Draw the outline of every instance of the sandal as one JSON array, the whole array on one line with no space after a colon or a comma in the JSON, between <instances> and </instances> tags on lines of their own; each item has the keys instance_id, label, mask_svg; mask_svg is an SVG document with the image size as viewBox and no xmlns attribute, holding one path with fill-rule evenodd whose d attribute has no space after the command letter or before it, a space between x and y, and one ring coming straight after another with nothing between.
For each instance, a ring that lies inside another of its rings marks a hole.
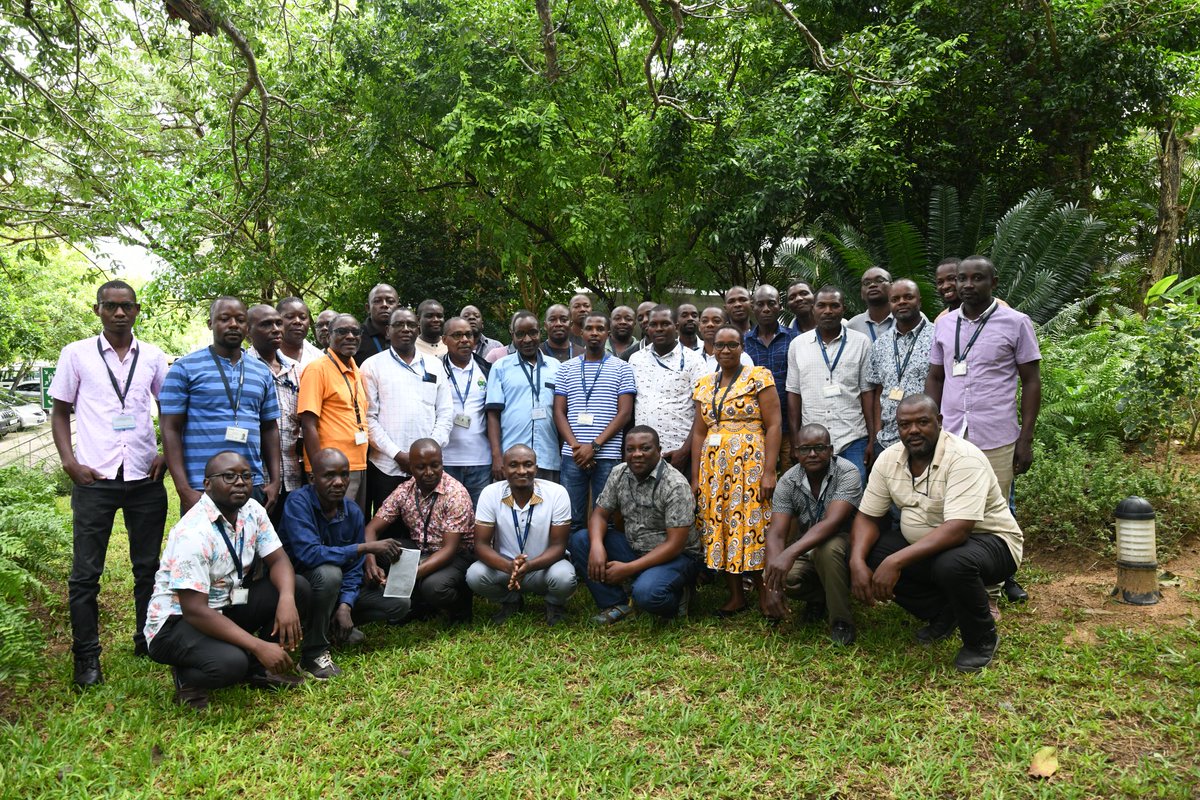
<instances>
[{"instance_id":1,"label":"sandal","mask_svg":"<svg viewBox=\"0 0 1200 800\"><path fill-rule=\"evenodd\" d=\"M634 614L634 609L627 603L613 606L604 610L592 617L592 621L599 625L610 625L620 621Z\"/></svg>"}]
</instances>

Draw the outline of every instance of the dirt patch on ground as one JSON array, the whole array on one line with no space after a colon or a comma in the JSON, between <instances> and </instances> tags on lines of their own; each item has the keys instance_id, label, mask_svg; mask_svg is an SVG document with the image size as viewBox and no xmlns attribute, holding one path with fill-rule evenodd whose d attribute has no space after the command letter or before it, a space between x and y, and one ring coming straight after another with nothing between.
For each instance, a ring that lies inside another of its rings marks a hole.
<instances>
[{"instance_id":1,"label":"dirt patch on ground","mask_svg":"<svg viewBox=\"0 0 1200 800\"><path fill-rule=\"evenodd\" d=\"M1141 628L1194 624L1200 617L1200 537L1191 537L1181 545L1180 555L1159 567L1161 599L1156 605L1140 606L1120 602L1111 595L1116 581L1115 559L1083 551L1070 552L1046 551L1034 554L1029 562L1051 573L1051 581L1030 586L1030 609L1039 621L1061 620L1065 615L1076 621L1076 629L1067 635L1066 643L1091 644L1096 643L1095 629L1100 627Z\"/></svg>"}]
</instances>

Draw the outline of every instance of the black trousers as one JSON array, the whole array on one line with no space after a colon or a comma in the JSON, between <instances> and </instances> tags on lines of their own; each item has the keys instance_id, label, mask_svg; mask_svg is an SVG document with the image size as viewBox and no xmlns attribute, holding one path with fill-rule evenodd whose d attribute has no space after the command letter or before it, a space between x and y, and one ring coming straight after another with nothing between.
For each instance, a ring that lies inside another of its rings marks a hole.
<instances>
[{"instance_id":1,"label":"black trousers","mask_svg":"<svg viewBox=\"0 0 1200 800\"><path fill-rule=\"evenodd\" d=\"M129 540L129 549L133 575L136 627L133 637L135 645L145 644L143 630L157 570L167 511L167 497L163 483L146 478L138 481L101 480L87 486L74 485L71 498L73 517L73 562L68 584L68 597L73 639L72 649L77 658L97 657L100 653L97 600L109 542L117 510L122 509Z\"/></svg>"},{"instance_id":2,"label":"black trousers","mask_svg":"<svg viewBox=\"0 0 1200 800\"><path fill-rule=\"evenodd\" d=\"M414 588L411 602L412 608L420 614L442 612L452 621L470 620L472 612L473 595L466 582L466 573L475 560L473 556L458 552L447 566L422 578ZM393 536L407 549L419 549L418 543L406 536ZM386 570L391 566L385 559L378 558L379 565ZM422 552L421 561L426 560L432 553Z\"/></svg>"},{"instance_id":3,"label":"black trousers","mask_svg":"<svg viewBox=\"0 0 1200 800\"><path fill-rule=\"evenodd\" d=\"M249 675L264 672L264 668L250 652L230 643L209 636L196 629L181 616L171 616L150 642L149 655L154 661L176 667L181 681L186 685L206 689L218 688L243 682ZM220 611L241 628L267 641L278 641L271 635L279 597L278 592L268 577L249 584L249 595L247 604L226 607ZM305 620L312 590L303 576L295 576L295 600L300 619Z\"/></svg>"},{"instance_id":4,"label":"black trousers","mask_svg":"<svg viewBox=\"0 0 1200 800\"><path fill-rule=\"evenodd\" d=\"M894 589L896 603L922 620L932 620L948 607L954 613L965 645L973 645L989 640L995 633L995 623L989 611L986 585L998 583L1016 571L1016 565L1007 546L999 536L989 534L969 535L964 544L946 550L904 569ZM880 537L868 555L867 564L873 571L888 556L909 545L897 527L881 530Z\"/></svg>"},{"instance_id":5,"label":"black trousers","mask_svg":"<svg viewBox=\"0 0 1200 800\"><path fill-rule=\"evenodd\" d=\"M370 513L368 520L377 512L391 493L403 483L410 480L410 476L392 476L385 473L368 460L366 475L367 487L367 496ZM402 520L397 520L388 530L397 534L405 530Z\"/></svg>"}]
</instances>

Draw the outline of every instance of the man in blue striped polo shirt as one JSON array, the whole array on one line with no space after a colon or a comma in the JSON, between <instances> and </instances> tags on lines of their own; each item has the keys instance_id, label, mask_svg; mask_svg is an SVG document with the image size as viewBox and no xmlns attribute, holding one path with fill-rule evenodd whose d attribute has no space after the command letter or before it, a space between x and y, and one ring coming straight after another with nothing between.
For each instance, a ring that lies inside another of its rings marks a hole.
<instances>
[{"instance_id":1,"label":"man in blue striped polo shirt","mask_svg":"<svg viewBox=\"0 0 1200 800\"><path fill-rule=\"evenodd\" d=\"M232 451L245 457L253 474L253 497L269 510L274 506L281 487L281 457L278 421L280 413L271 370L259 360L243 358L241 346L248 333L248 308L235 297L219 297L211 304L208 324L213 336L212 345L179 359L170 367L159 399L161 428L165 458L181 502L181 514L186 512L201 498L206 463L219 452Z\"/></svg>"},{"instance_id":2,"label":"man in blue striped polo shirt","mask_svg":"<svg viewBox=\"0 0 1200 800\"><path fill-rule=\"evenodd\" d=\"M565 363L559 368L554 401L554 421L563 443L562 448L561 483L570 495L573 530L585 526L590 509L587 496L598 497L611 471L621 460L624 427L631 421L636 387L633 370L628 363L605 352L604 346L609 334L608 319L600 314L590 314L583 323L584 354Z\"/></svg>"}]
</instances>

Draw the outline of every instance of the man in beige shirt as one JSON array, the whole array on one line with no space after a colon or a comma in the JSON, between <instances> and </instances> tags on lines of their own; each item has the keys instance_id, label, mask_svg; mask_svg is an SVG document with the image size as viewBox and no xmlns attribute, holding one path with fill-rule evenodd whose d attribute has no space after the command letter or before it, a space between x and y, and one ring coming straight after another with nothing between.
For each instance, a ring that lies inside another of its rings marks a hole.
<instances>
[{"instance_id":1,"label":"man in beige shirt","mask_svg":"<svg viewBox=\"0 0 1200 800\"><path fill-rule=\"evenodd\" d=\"M929 624L917 631L917 640L928 644L950 637L957 626L963 642L954 662L960 672L980 671L993 660L999 638L988 605L986 585L996 583L1015 571L1022 557L1023 536L984 454L974 445L943 430L938 405L925 394L906 396L896 409L900 441L883 452L876 461L851 531L850 571L853 594L866 605L891 600ZM890 524L889 512L893 504L899 511L899 529Z\"/></svg>"}]
</instances>

